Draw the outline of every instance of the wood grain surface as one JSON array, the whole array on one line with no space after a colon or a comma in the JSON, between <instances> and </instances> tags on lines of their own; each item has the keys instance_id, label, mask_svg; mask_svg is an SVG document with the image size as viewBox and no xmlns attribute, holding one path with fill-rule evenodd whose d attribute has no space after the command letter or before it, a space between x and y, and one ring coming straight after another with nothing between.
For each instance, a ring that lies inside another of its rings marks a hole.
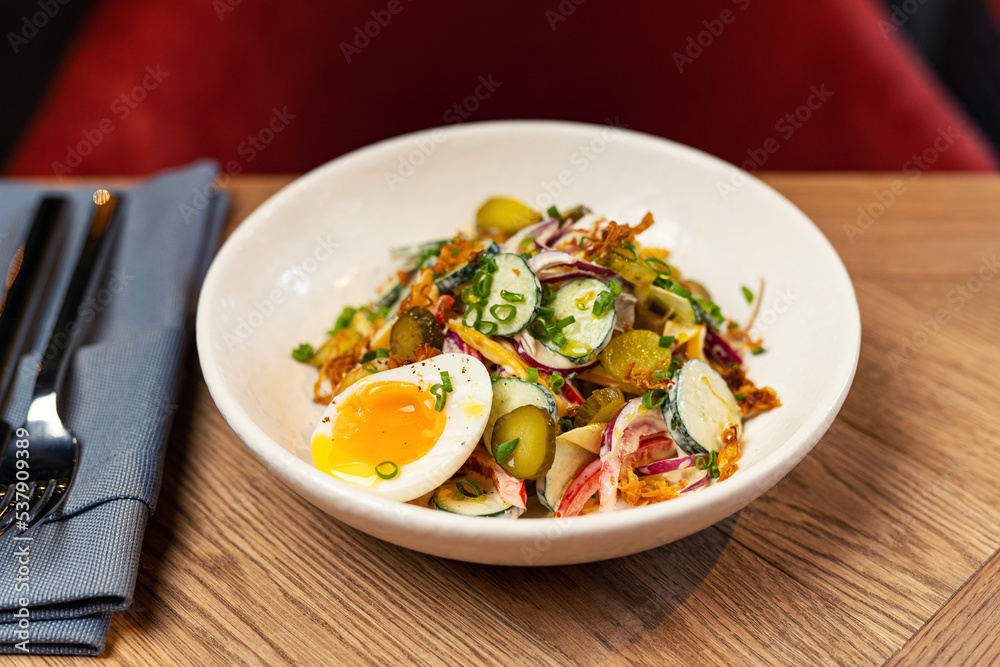
<instances>
[{"instance_id":1,"label":"wood grain surface","mask_svg":"<svg viewBox=\"0 0 1000 667\"><path fill-rule=\"evenodd\" d=\"M192 350L172 432L159 506L147 530L133 606L115 617L106 652L97 662L112 665L270 664L583 665L744 664L981 664L1000 661L1000 472L1000 348L996 341L1000 326L1000 177L970 175L923 175L914 180L896 175L770 174L764 178L810 216L833 243L854 279L862 315L863 345L855 384L837 421L811 454L779 484L741 512L680 542L634 556L590 565L538 569L491 567L449 561L403 550L341 525L275 481L231 432L209 397ZM229 230L291 177L235 178ZM17 657L9 664L68 664L81 659ZM895 184L893 203L875 206ZM858 221L863 210L878 214Z\"/></svg>"}]
</instances>

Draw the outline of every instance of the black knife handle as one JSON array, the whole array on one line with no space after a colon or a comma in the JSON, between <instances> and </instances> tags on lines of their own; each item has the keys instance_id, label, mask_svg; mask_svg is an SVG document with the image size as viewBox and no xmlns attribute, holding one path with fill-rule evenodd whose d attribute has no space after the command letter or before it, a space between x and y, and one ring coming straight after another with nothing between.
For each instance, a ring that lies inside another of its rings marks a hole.
<instances>
[{"instance_id":1,"label":"black knife handle","mask_svg":"<svg viewBox=\"0 0 1000 667\"><path fill-rule=\"evenodd\" d=\"M36 284L49 247L55 237L54 233L65 202L62 197L47 197L39 204L34 218L24 235L7 270L3 285L7 287L0 295L0 408L5 404L13 375L22 352L21 348L30 328L30 321L42 295L39 289L31 290Z\"/></svg>"}]
</instances>

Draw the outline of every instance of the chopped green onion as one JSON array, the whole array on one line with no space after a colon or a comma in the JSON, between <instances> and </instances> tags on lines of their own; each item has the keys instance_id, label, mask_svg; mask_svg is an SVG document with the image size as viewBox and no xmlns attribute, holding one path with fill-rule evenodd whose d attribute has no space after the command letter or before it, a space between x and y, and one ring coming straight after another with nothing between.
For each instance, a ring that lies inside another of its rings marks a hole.
<instances>
[{"instance_id":1,"label":"chopped green onion","mask_svg":"<svg viewBox=\"0 0 1000 667\"><path fill-rule=\"evenodd\" d=\"M485 321L481 321L477 323L475 328L481 333L488 336L490 335L494 335L498 329L497 323Z\"/></svg>"},{"instance_id":2,"label":"chopped green onion","mask_svg":"<svg viewBox=\"0 0 1000 667\"><path fill-rule=\"evenodd\" d=\"M629 255L622 254L616 250L611 251L615 254L630 262L634 262L638 260L638 255L633 244L622 242L618 248L629 251Z\"/></svg>"},{"instance_id":3,"label":"chopped green onion","mask_svg":"<svg viewBox=\"0 0 1000 667\"><path fill-rule=\"evenodd\" d=\"M583 311L587 310L587 303L585 299L581 298L582 299L577 299L576 305L577 309Z\"/></svg>"},{"instance_id":4,"label":"chopped green onion","mask_svg":"<svg viewBox=\"0 0 1000 667\"><path fill-rule=\"evenodd\" d=\"M668 289L672 292L684 298L691 298L691 292L678 283L671 281L671 283Z\"/></svg>"},{"instance_id":5,"label":"chopped green onion","mask_svg":"<svg viewBox=\"0 0 1000 667\"><path fill-rule=\"evenodd\" d=\"M536 319L532 321L528 328L529 333L535 338L539 340L547 340L548 336L548 332L544 321L536 318Z\"/></svg>"},{"instance_id":6,"label":"chopped green onion","mask_svg":"<svg viewBox=\"0 0 1000 667\"><path fill-rule=\"evenodd\" d=\"M498 267L494 259L490 257L486 257L480 256L477 262L478 267L490 273L495 273Z\"/></svg>"},{"instance_id":7,"label":"chopped green onion","mask_svg":"<svg viewBox=\"0 0 1000 667\"><path fill-rule=\"evenodd\" d=\"M471 288L466 288L461 291L460 298L462 302L468 305L474 305L478 304L482 300L474 294Z\"/></svg>"},{"instance_id":8,"label":"chopped green onion","mask_svg":"<svg viewBox=\"0 0 1000 667\"><path fill-rule=\"evenodd\" d=\"M593 245L593 240L591 237L585 236L581 236L580 240L579 241L579 246L581 249L585 249L584 243L589 240Z\"/></svg>"},{"instance_id":9,"label":"chopped green onion","mask_svg":"<svg viewBox=\"0 0 1000 667\"><path fill-rule=\"evenodd\" d=\"M520 243L520 245L525 246L532 244L534 244L535 240L535 237L531 236L532 237L527 237L523 239Z\"/></svg>"},{"instance_id":10,"label":"chopped green onion","mask_svg":"<svg viewBox=\"0 0 1000 667\"><path fill-rule=\"evenodd\" d=\"M505 300L509 302L522 302L525 300L525 296L520 293L512 292L505 290L501 290L501 297Z\"/></svg>"},{"instance_id":11,"label":"chopped green onion","mask_svg":"<svg viewBox=\"0 0 1000 667\"><path fill-rule=\"evenodd\" d=\"M651 389L643 394L641 402L646 409L650 409L661 406L666 401L666 392L660 389Z\"/></svg>"},{"instance_id":12,"label":"chopped green onion","mask_svg":"<svg viewBox=\"0 0 1000 667\"><path fill-rule=\"evenodd\" d=\"M501 377L499 373L495 372L490 376L491 382L496 382Z\"/></svg>"},{"instance_id":13,"label":"chopped green onion","mask_svg":"<svg viewBox=\"0 0 1000 667\"><path fill-rule=\"evenodd\" d=\"M362 368L366 371L371 374L374 374L378 372L376 368L370 363L363 363Z\"/></svg>"},{"instance_id":14,"label":"chopped green onion","mask_svg":"<svg viewBox=\"0 0 1000 667\"><path fill-rule=\"evenodd\" d=\"M479 308L469 307L463 316L462 322L464 326L471 328L477 328L482 318L482 310ZM469 317L470 313L475 314L475 319L470 322Z\"/></svg>"},{"instance_id":15,"label":"chopped green onion","mask_svg":"<svg viewBox=\"0 0 1000 667\"><path fill-rule=\"evenodd\" d=\"M360 360L362 364L370 362L376 358L376 353L374 350L370 350L363 355Z\"/></svg>"},{"instance_id":16,"label":"chopped green onion","mask_svg":"<svg viewBox=\"0 0 1000 667\"><path fill-rule=\"evenodd\" d=\"M575 381L579 373L573 372L567 376L567 380L570 381Z\"/></svg>"},{"instance_id":17,"label":"chopped green onion","mask_svg":"<svg viewBox=\"0 0 1000 667\"><path fill-rule=\"evenodd\" d=\"M745 398L745 393L742 392L738 393L733 397L739 402L742 402Z\"/></svg>"},{"instance_id":18,"label":"chopped green onion","mask_svg":"<svg viewBox=\"0 0 1000 667\"><path fill-rule=\"evenodd\" d=\"M673 344L675 340L675 336L661 336L659 342L659 347L669 349Z\"/></svg>"},{"instance_id":19,"label":"chopped green onion","mask_svg":"<svg viewBox=\"0 0 1000 667\"><path fill-rule=\"evenodd\" d=\"M314 353L314 349L312 345L308 343L301 343L298 347L294 348L291 353L292 358L300 362L308 362L312 357Z\"/></svg>"},{"instance_id":20,"label":"chopped green onion","mask_svg":"<svg viewBox=\"0 0 1000 667\"><path fill-rule=\"evenodd\" d=\"M513 306L506 304L497 304L490 307L489 311L500 323L507 323L514 319L517 313L517 309ZM503 315L499 314L503 311Z\"/></svg>"},{"instance_id":21,"label":"chopped green onion","mask_svg":"<svg viewBox=\"0 0 1000 667\"><path fill-rule=\"evenodd\" d=\"M457 490L465 496L471 498L478 498L484 495L477 483L468 479L462 479L455 482Z\"/></svg>"},{"instance_id":22,"label":"chopped green onion","mask_svg":"<svg viewBox=\"0 0 1000 667\"><path fill-rule=\"evenodd\" d=\"M350 326L352 320L358 309L351 307L345 307L337 319L333 329L328 332L331 336L332 335Z\"/></svg>"},{"instance_id":23,"label":"chopped green onion","mask_svg":"<svg viewBox=\"0 0 1000 667\"><path fill-rule=\"evenodd\" d=\"M556 291L547 284L542 286L542 306L547 305L554 300L556 295Z\"/></svg>"},{"instance_id":24,"label":"chopped green onion","mask_svg":"<svg viewBox=\"0 0 1000 667\"><path fill-rule=\"evenodd\" d=\"M571 315L558 321L552 324L560 330L572 324L576 321L574 316Z\"/></svg>"},{"instance_id":25,"label":"chopped green onion","mask_svg":"<svg viewBox=\"0 0 1000 667\"><path fill-rule=\"evenodd\" d=\"M562 219L556 206L552 205L547 211L547 213L551 218Z\"/></svg>"},{"instance_id":26,"label":"chopped green onion","mask_svg":"<svg viewBox=\"0 0 1000 667\"><path fill-rule=\"evenodd\" d=\"M747 303L752 303L754 298L754 294L749 288L745 286L741 286L742 293Z\"/></svg>"},{"instance_id":27,"label":"chopped green onion","mask_svg":"<svg viewBox=\"0 0 1000 667\"><path fill-rule=\"evenodd\" d=\"M378 348L376 351L376 358L386 358L390 356L390 350L386 348Z\"/></svg>"},{"instance_id":28,"label":"chopped green onion","mask_svg":"<svg viewBox=\"0 0 1000 667\"><path fill-rule=\"evenodd\" d=\"M718 466L718 453L712 450L708 455L701 455L695 459L695 465L697 470L707 470L712 478L716 479L720 477L721 473Z\"/></svg>"},{"instance_id":29,"label":"chopped green onion","mask_svg":"<svg viewBox=\"0 0 1000 667\"><path fill-rule=\"evenodd\" d=\"M657 278L653 280L653 285L665 289L669 289L673 282L668 276L662 274L658 274Z\"/></svg>"},{"instance_id":30,"label":"chopped green onion","mask_svg":"<svg viewBox=\"0 0 1000 667\"><path fill-rule=\"evenodd\" d=\"M756 355L764 354L765 350L763 347L759 347L751 350L751 354Z\"/></svg>"},{"instance_id":31,"label":"chopped green onion","mask_svg":"<svg viewBox=\"0 0 1000 667\"><path fill-rule=\"evenodd\" d=\"M673 376L673 372L669 370L658 370L654 372L654 378L658 380L669 379Z\"/></svg>"},{"instance_id":32,"label":"chopped green onion","mask_svg":"<svg viewBox=\"0 0 1000 667\"><path fill-rule=\"evenodd\" d=\"M601 317L609 307L613 305L614 297L610 291L602 291L595 300L592 311L595 317Z\"/></svg>"},{"instance_id":33,"label":"chopped green onion","mask_svg":"<svg viewBox=\"0 0 1000 667\"><path fill-rule=\"evenodd\" d=\"M479 270L473 277L471 286L474 295L481 298L485 298L489 296L492 286L493 279L491 274L486 272L487 271Z\"/></svg>"},{"instance_id":34,"label":"chopped green onion","mask_svg":"<svg viewBox=\"0 0 1000 667\"><path fill-rule=\"evenodd\" d=\"M442 384L434 384L429 388L430 393L436 397L434 409L439 412L443 410L446 404L447 398L447 392Z\"/></svg>"},{"instance_id":35,"label":"chopped green onion","mask_svg":"<svg viewBox=\"0 0 1000 667\"><path fill-rule=\"evenodd\" d=\"M621 283L616 280L612 280L608 283L608 287L613 295L616 297L620 295L622 291L622 287Z\"/></svg>"},{"instance_id":36,"label":"chopped green onion","mask_svg":"<svg viewBox=\"0 0 1000 667\"><path fill-rule=\"evenodd\" d=\"M555 314L554 309L546 307L542 307L538 309L538 317L544 320L548 320L552 318Z\"/></svg>"},{"instance_id":37,"label":"chopped green onion","mask_svg":"<svg viewBox=\"0 0 1000 667\"><path fill-rule=\"evenodd\" d=\"M393 478L399 473L399 468L393 461L386 461L379 464L375 467L375 471L378 477L384 480L388 480Z\"/></svg>"},{"instance_id":38,"label":"chopped green onion","mask_svg":"<svg viewBox=\"0 0 1000 667\"><path fill-rule=\"evenodd\" d=\"M526 382L537 383L539 379L539 374L537 368L528 368L526 372Z\"/></svg>"},{"instance_id":39,"label":"chopped green onion","mask_svg":"<svg viewBox=\"0 0 1000 667\"><path fill-rule=\"evenodd\" d=\"M510 458L519 444L521 438L515 438L499 444L495 447L495 460L500 463Z\"/></svg>"},{"instance_id":40,"label":"chopped green onion","mask_svg":"<svg viewBox=\"0 0 1000 667\"><path fill-rule=\"evenodd\" d=\"M669 277L672 273L672 269L667 263L656 257L645 257L645 263L651 268L656 271L661 275L665 275Z\"/></svg>"},{"instance_id":41,"label":"chopped green onion","mask_svg":"<svg viewBox=\"0 0 1000 667\"><path fill-rule=\"evenodd\" d=\"M555 332L551 337L552 342L561 348L566 345L568 341L565 335L559 332Z\"/></svg>"},{"instance_id":42,"label":"chopped green onion","mask_svg":"<svg viewBox=\"0 0 1000 667\"><path fill-rule=\"evenodd\" d=\"M573 423L571 419L565 417L558 420L558 424L563 432L565 432L573 429Z\"/></svg>"},{"instance_id":43,"label":"chopped green onion","mask_svg":"<svg viewBox=\"0 0 1000 667\"><path fill-rule=\"evenodd\" d=\"M454 389L451 381L449 372L443 370L440 374L441 379L441 383L443 387L446 392L452 392Z\"/></svg>"},{"instance_id":44,"label":"chopped green onion","mask_svg":"<svg viewBox=\"0 0 1000 667\"><path fill-rule=\"evenodd\" d=\"M555 394L559 394L564 386L565 384L565 380L562 375L558 373L553 373L555 374L551 375L549 381L551 390Z\"/></svg>"},{"instance_id":45,"label":"chopped green onion","mask_svg":"<svg viewBox=\"0 0 1000 667\"><path fill-rule=\"evenodd\" d=\"M461 251L461 249L456 247L456 248L451 249L450 254L452 256L457 256Z\"/></svg>"}]
</instances>

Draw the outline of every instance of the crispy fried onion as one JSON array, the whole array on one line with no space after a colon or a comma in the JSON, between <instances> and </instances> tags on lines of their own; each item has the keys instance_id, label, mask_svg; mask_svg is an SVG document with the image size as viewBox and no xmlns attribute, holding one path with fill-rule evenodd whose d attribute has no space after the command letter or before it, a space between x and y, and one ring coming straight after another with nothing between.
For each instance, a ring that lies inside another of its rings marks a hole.
<instances>
[{"instance_id":1,"label":"crispy fried onion","mask_svg":"<svg viewBox=\"0 0 1000 667\"><path fill-rule=\"evenodd\" d=\"M420 269L416 280L412 285L410 289L410 293L402 302L397 313L403 313L413 307L422 307L429 310L432 309L439 296L439 291L434 282L434 277L431 269Z\"/></svg>"},{"instance_id":2,"label":"crispy fried onion","mask_svg":"<svg viewBox=\"0 0 1000 667\"><path fill-rule=\"evenodd\" d=\"M763 347L763 343L762 339L753 339L747 331L739 327L735 327L728 330L725 336L729 342L733 344L737 347L742 347L751 352L756 352Z\"/></svg>"},{"instance_id":3,"label":"crispy fried onion","mask_svg":"<svg viewBox=\"0 0 1000 667\"><path fill-rule=\"evenodd\" d=\"M440 276L452 271L471 262L474 257L483 250L483 244L476 240L469 240L457 235L454 240L442 246L437 262L432 268L433 273Z\"/></svg>"},{"instance_id":4,"label":"crispy fried onion","mask_svg":"<svg viewBox=\"0 0 1000 667\"><path fill-rule=\"evenodd\" d=\"M583 258L588 261L606 256L607 254L623 245L634 241L635 236L651 226L654 222L652 214L647 212L640 223L634 227L624 224L620 224L614 221L609 222L604 228L596 232L589 247L584 248Z\"/></svg>"},{"instance_id":5,"label":"crispy fried onion","mask_svg":"<svg viewBox=\"0 0 1000 667\"><path fill-rule=\"evenodd\" d=\"M634 384L643 392L653 389L660 389L667 390L669 387L669 380L665 379L657 379L654 374L659 369L655 368L637 367L634 362L627 365L622 377L622 382ZM665 360L669 363L669 357Z\"/></svg>"},{"instance_id":6,"label":"crispy fried onion","mask_svg":"<svg viewBox=\"0 0 1000 667\"><path fill-rule=\"evenodd\" d=\"M741 454L738 437L738 429L736 425L730 425L723 432L721 437L724 444L722 451L718 454L717 463L720 474L718 481L722 481L728 478L738 470L737 462Z\"/></svg>"},{"instance_id":7,"label":"crispy fried onion","mask_svg":"<svg viewBox=\"0 0 1000 667\"><path fill-rule=\"evenodd\" d=\"M686 480L680 480L675 486L662 479L640 478L634 473L635 461L627 461L619 477L618 488L622 498L629 506L641 506L672 499L677 497L687 484Z\"/></svg>"},{"instance_id":8,"label":"crispy fried onion","mask_svg":"<svg viewBox=\"0 0 1000 667\"><path fill-rule=\"evenodd\" d=\"M331 356L324 360L314 385L314 402L327 405L336 393L336 391L324 392L325 381L331 388L338 388L344 378L358 363L362 354L363 345L355 345L347 352L341 355Z\"/></svg>"},{"instance_id":9,"label":"crispy fried onion","mask_svg":"<svg viewBox=\"0 0 1000 667\"><path fill-rule=\"evenodd\" d=\"M741 412L744 417L772 408L779 407L781 403L776 394L775 390L769 387L756 387L753 382L747 379L743 367L734 363L722 368L719 364L713 364L724 379L740 405Z\"/></svg>"},{"instance_id":10,"label":"crispy fried onion","mask_svg":"<svg viewBox=\"0 0 1000 667\"><path fill-rule=\"evenodd\" d=\"M391 354L387 357L376 358L366 363L357 363L347 372L341 375L336 383L330 382L335 388L331 395L320 401L318 397L316 402L328 402L334 396L340 393L359 380L372 374L401 367L425 360L441 354L441 350L426 343L422 343L414 349L412 357L404 357L399 355Z\"/></svg>"}]
</instances>

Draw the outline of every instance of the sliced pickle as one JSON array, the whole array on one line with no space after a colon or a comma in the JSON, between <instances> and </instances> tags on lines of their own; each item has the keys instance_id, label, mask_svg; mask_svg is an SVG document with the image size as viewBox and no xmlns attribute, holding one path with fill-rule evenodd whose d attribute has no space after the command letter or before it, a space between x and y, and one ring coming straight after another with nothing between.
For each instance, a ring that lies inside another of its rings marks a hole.
<instances>
[{"instance_id":1,"label":"sliced pickle","mask_svg":"<svg viewBox=\"0 0 1000 667\"><path fill-rule=\"evenodd\" d=\"M425 343L440 350L443 345L444 339L443 329L431 312L421 307L413 307L400 316L392 328L390 336L390 352L403 357L412 357L414 351L420 344Z\"/></svg>"},{"instance_id":2,"label":"sliced pickle","mask_svg":"<svg viewBox=\"0 0 1000 667\"><path fill-rule=\"evenodd\" d=\"M625 403L625 399L621 390L614 388L602 388L595 391L585 400L574 417L574 426L578 428L595 423L608 423L613 418Z\"/></svg>"},{"instance_id":3,"label":"sliced pickle","mask_svg":"<svg viewBox=\"0 0 1000 667\"><path fill-rule=\"evenodd\" d=\"M510 235L540 220L541 216L527 205L515 199L503 197L491 198L477 211L476 220L477 228L483 231L490 231L495 230Z\"/></svg>"},{"instance_id":4,"label":"sliced pickle","mask_svg":"<svg viewBox=\"0 0 1000 667\"><path fill-rule=\"evenodd\" d=\"M659 346L661 335L652 331L640 329L635 329L616 336L600 354L600 361L607 373L620 383L627 393L642 394L641 388L622 379L631 364L636 369L646 369L658 367L666 359L668 364L672 350Z\"/></svg>"},{"instance_id":5,"label":"sliced pickle","mask_svg":"<svg viewBox=\"0 0 1000 667\"><path fill-rule=\"evenodd\" d=\"M498 418L493 429L494 456L497 456L497 449L502 448L504 444L517 439L517 443L507 457L497 462L503 469L516 478L524 480L534 480L543 477L551 467L555 454L556 425L549 412L532 405L524 405Z\"/></svg>"}]
</instances>

